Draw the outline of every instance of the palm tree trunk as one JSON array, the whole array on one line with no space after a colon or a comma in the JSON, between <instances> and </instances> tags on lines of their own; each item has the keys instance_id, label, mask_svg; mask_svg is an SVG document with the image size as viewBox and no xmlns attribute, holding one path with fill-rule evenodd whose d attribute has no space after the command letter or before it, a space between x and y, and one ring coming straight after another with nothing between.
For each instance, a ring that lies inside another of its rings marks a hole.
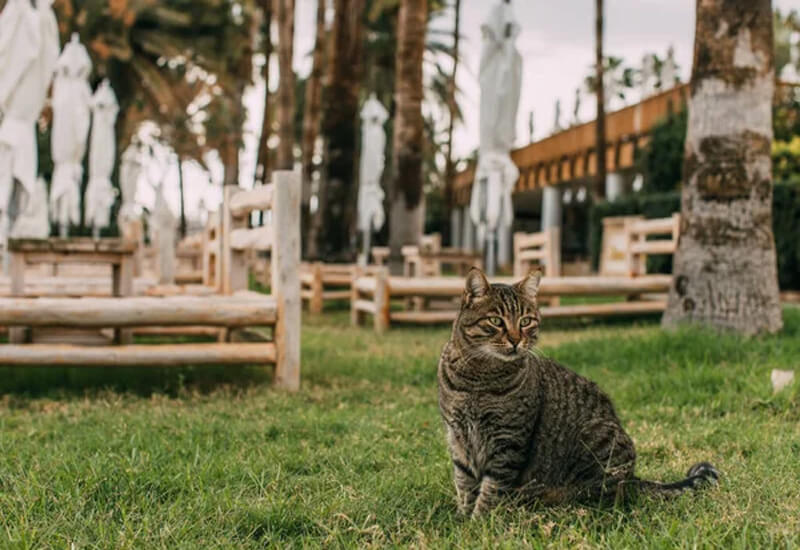
<instances>
[{"instance_id":1,"label":"palm tree trunk","mask_svg":"<svg viewBox=\"0 0 800 550\"><path fill-rule=\"evenodd\" d=\"M237 127L232 127L228 129L227 134L224 139L222 157L224 172L223 185L226 186L230 185L237 186L239 182L239 142L241 129L237 132ZM239 120L239 116L235 114L234 121Z\"/></svg>"},{"instance_id":2,"label":"palm tree trunk","mask_svg":"<svg viewBox=\"0 0 800 550\"><path fill-rule=\"evenodd\" d=\"M665 327L684 322L694 322L748 334L775 332L782 328L774 235L772 231L772 178L770 154L773 135L771 105L774 89L774 54L771 0L704 0L697 4L694 63L689 103L684 163L680 239L674 262L674 282L663 319Z\"/></svg>"},{"instance_id":3,"label":"palm tree trunk","mask_svg":"<svg viewBox=\"0 0 800 550\"><path fill-rule=\"evenodd\" d=\"M270 102L269 77L270 75L270 60L272 56L273 46L270 32L272 20L272 0L261 0L261 7L263 20L264 34L264 49L265 63L263 71L263 76L265 84L263 101L264 105L264 111L262 119L261 130L257 154L257 160L255 177L254 181L262 184L268 181L269 173L269 156L268 141L271 131Z\"/></svg>"},{"instance_id":4,"label":"palm tree trunk","mask_svg":"<svg viewBox=\"0 0 800 550\"><path fill-rule=\"evenodd\" d=\"M278 49L280 76L278 95L278 110L277 114L280 140L277 153L276 169L288 170L292 169L294 164L294 156L293 152L294 144L295 77L292 65L293 56L294 18L295 4L294 0L277 0L277 13L279 28L279 40Z\"/></svg>"},{"instance_id":5,"label":"palm tree trunk","mask_svg":"<svg viewBox=\"0 0 800 550\"><path fill-rule=\"evenodd\" d=\"M187 226L185 210L185 196L184 189L183 164L182 159L178 156L177 162L179 181L180 203L180 230L181 238L185 238L187 234Z\"/></svg>"},{"instance_id":6,"label":"palm tree trunk","mask_svg":"<svg viewBox=\"0 0 800 550\"><path fill-rule=\"evenodd\" d=\"M605 105L604 72L603 33L604 22L603 11L603 0L596 0L596 19L595 23L596 39L596 64L595 71L597 112L595 129L596 133L596 176L595 189L593 195L596 200L604 196L606 176L606 146L605 123Z\"/></svg>"},{"instance_id":7,"label":"palm tree trunk","mask_svg":"<svg viewBox=\"0 0 800 550\"><path fill-rule=\"evenodd\" d=\"M454 191L455 161L453 157L453 132L457 113L456 94L456 79L459 59L460 21L460 12L461 0L455 0L454 8L455 12L453 35L453 48L452 52L453 62L453 69L448 84L448 113L449 117L447 139L447 153L445 169L445 242L452 243L452 238L450 234L452 212L454 207Z\"/></svg>"},{"instance_id":8,"label":"palm tree trunk","mask_svg":"<svg viewBox=\"0 0 800 550\"><path fill-rule=\"evenodd\" d=\"M398 18L398 41L396 57L395 93L396 103L396 117L394 123L393 146L393 185L391 191L390 236L390 268L393 273L400 273L402 269L401 247L405 245L418 244L422 232L423 214L423 178L422 173L423 151L423 120L421 106L423 95L423 62L427 17L427 0L401 0Z\"/></svg>"},{"instance_id":9,"label":"palm tree trunk","mask_svg":"<svg viewBox=\"0 0 800 550\"><path fill-rule=\"evenodd\" d=\"M312 69L306 83L305 106L303 125L302 152L303 184L302 195L302 214L301 218L302 228L302 234L306 243L310 222L309 206L311 193L311 180L314 167L313 161L315 145L319 131L321 112L322 86L322 70L325 59L325 14L328 0L318 0L316 23L316 36L312 59Z\"/></svg>"},{"instance_id":10,"label":"palm tree trunk","mask_svg":"<svg viewBox=\"0 0 800 550\"><path fill-rule=\"evenodd\" d=\"M365 0L335 0L335 17L331 31L326 88L323 93L321 131L324 142L325 167L318 194L318 208L310 225L308 256L312 258L339 259L351 259L355 257L354 236L357 178L356 132L362 71L363 23Z\"/></svg>"}]
</instances>

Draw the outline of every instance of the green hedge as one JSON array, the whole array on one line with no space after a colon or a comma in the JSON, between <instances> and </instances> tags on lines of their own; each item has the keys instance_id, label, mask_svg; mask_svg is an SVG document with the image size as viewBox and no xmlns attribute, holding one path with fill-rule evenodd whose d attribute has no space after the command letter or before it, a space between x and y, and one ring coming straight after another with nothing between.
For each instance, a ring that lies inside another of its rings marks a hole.
<instances>
[{"instance_id":1,"label":"green hedge","mask_svg":"<svg viewBox=\"0 0 800 550\"><path fill-rule=\"evenodd\" d=\"M778 255L779 282L782 289L800 290L800 178L789 182L778 183L774 186L773 205L773 227ZM598 269L602 235L602 218L610 216L642 215L648 218L656 218L667 217L680 210L680 192L676 191L661 194L641 195L633 195L611 202L603 202L593 205L590 214L589 248L593 267ZM668 256L656 256L648 258L648 271L655 273L670 273L672 268L672 258Z\"/></svg>"}]
</instances>

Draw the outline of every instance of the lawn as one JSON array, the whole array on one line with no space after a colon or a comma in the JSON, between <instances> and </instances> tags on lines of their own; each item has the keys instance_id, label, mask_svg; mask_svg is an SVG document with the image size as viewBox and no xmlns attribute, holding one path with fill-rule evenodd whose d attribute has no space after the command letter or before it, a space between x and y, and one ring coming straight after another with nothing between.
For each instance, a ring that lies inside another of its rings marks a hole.
<instances>
[{"instance_id":1,"label":"lawn","mask_svg":"<svg viewBox=\"0 0 800 550\"><path fill-rule=\"evenodd\" d=\"M545 352L595 380L610 394L637 446L641 476L669 480L680 477L692 462L706 458L724 473L719 488L669 501L645 500L626 508L597 509L582 507L501 511L475 521L458 517L436 401L435 366L448 328L394 330L384 336L349 327L345 311L306 322L303 337L303 388L296 396L272 391L268 374L259 369L158 371L0 370L0 546L15 548L77 548L348 547L409 546L426 548L509 547L795 547L800 545L800 397L796 387L773 398L768 377L772 368L800 368L800 309L785 309L786 328L780 336L749 340L695 330L664 334L654 320L588 325L577 323L546 326L541 339Z\"/></svg>"}]
</instances>

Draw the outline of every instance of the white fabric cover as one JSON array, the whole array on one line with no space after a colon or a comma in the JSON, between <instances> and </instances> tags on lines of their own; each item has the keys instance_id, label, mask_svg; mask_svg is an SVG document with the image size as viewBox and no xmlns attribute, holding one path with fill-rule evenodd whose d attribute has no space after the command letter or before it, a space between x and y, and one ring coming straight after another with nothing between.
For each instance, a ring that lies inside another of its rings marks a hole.
<instances>
[{"instance_id":1,"label":"white fabric cover","mask_svg":"<svg viewBox=\"0 0 800 550\"><path fill-rule=\"evenodd\" d=\"M59 52L58 30L50 0L38 0L36 9L32 7L30 0L9 0L0 14L0 215L7 211L13 187L13 178L18 179L30 197L35 193L36 174L38 165L35 123L44 105Z\"/></svg>"},{"instance_id":2,"label":"white fabric cover","mask_svg":"<svg viewBox=\"0 0 800 550\"><path fill-rule=\"evenodd\" d=\"M122 155L119 178L122 198L122 203L120 207L118 223L121 227L127 221L138 219L139 215L136 208L136 196L138 188L138 182L143 170L143 165L141 160L139 148L135 144L131 144L126 149Z\"/></svg>"},{"instance_id":3,"label":"white fabric cover","mask_svg":"<svg viewBox=\"0 0 800 550\"><path fill-rule=\"evenodd\" d=\"M661 73L661 90L667 90L672 89L680 81L679 77L677 64L674 58L674 48L670 47L668 50L667 56L662 66Z\"/></svg>"},{"instance_id":4,"label":"white fabric cover","mask_svg":"<svg viewBox=\"0 0 800 550\"><path fill-rule=\"evenodd\" d=\"M110 216L110 211L115 199L115 193L110 178L113 170L115 158L115 123L119 109L116 97L108 81L104 79L92 98L91 106L92 114L92 128L90 141L89 162L89 180L86 192L86 220L89 225L97 229L109 226Z\"/></svg>"},{"instance_id":5,"label":"white fabric cover","mask_svg":"<svg viewBox=\"0 0 800 550\"><path fill-rule=\"evenodd\" d=\"M92 95L88 80L91 70L91 62L85 47L79 42L77 34L73 34L71 41L65 46L58 60L53 88L53 120L51 140L52 157L55 165L51 186L50 203L52 220L62 226L80 223L80 184L83 174L82 161L86 152L86 144L90 123L90 109Z\"/></svg>"},{"instance_id":6,"label":"white fabric cover","mask_svg":"<svg viewBox=\"0 0 800 550\"><path fill-rule=\"evenodd\" d=\"M177 219L169 207L163 193L163 189L160 184L156 189L156 197L153 212L150 218L149 230L151 242L155 244L157 251L159 284L173 284L175 272L175 254L176 238L175 231L177 223Z\"/></svg>"},{"instance_id":7,"label":"white fabric cover","mask_svg":"<svg viewBox=\"0 0 800 550\"><path fill-rule=\"evenodd\" d=\"M50 223L48 213L48 198L46 184L45 180L41 177L36 180L33 194L27 197L26 203L21 213L17 218L10 233L11 238L21 238L44 239L50 236Z\"/></svg>"},{"instance_id":8,"label":"white fabric cover","mask_svg":"<svg viewBox=\"0 0 800 550\"><path fill-rule=\"evenodd\" d=\"M513 209L510 196L519 173L509 155L514 143L517 113L520 95L522 74L522 59L515 45L520 28L509 5L501 0L495 4L481 28L483 36L479 79L481 91L480 102L480 139L479 156L470 204L470 217L478 227L479 241L484 240L486 231L494 231L501 222L506 228L513 223Z\"/></svg>"},{"instance_id":9,"label":"white fabric cover","mask_svg":"<svg viewBox=\"0 0 800 550\"><path fill-rule=\"evenodd\" d=\"M381 230L385 222L385 215L383 201L385 195L380 183L385 163L384 155L386 140L384 124L390 115L373 93L365 103L361 111L362 131L358 200L357 205L358 216L357 225L359 231L365 232Z\"/></svg>"},{"instance_id":10,"label":"white fabric cover","mask_svg":"<svg viewBox=\"0 0 800 550\"><path fill-rule=\"evenodd\" d=\"M494 231L498 226L509 227L513 221L513 206L511 197L514 185L519 177L519 170L507 153L491 152L483 155L479 161L475 175L470 204L470 217L477 227L479 243L485 240L487 231Z\"/></svg>"}]
</instances>

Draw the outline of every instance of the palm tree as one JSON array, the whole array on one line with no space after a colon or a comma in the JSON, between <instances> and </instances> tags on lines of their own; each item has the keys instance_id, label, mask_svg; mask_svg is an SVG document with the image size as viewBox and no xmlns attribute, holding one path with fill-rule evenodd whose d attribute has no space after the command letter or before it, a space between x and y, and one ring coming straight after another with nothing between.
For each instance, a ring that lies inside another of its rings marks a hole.
<instances>
[{"instance_id":1,"label":"palm tree","mask_svg":"<svg viewBox=\"0 0 800 550\"><path fill-rule=\"evenodd\" d=\"M118 2L111 0L55 0L54 4L63 40L73 32L79 33L93 60L96 78L109 77L120 104L120 114L117 126L119 147L124 148L141 121L149 119L167 130L176 115L186 113L187 107L204 94L211 98L200 105L194 115L197 121L204 119L206 128L198 131L209 143L222 149L224 143L220 140L214 141L212 136L221 137L223 133L220 128L207 128L213 121L233 127L233 144L240 142L241 126L235 124L243 118L240 91L249 80L251 0L163 0L159 2Z\"/></svg>"},{"instance_id":2,"label":"palm tree","mask_svg":"<svg viewBox=\"0 0 800 550\"><path fill-rule=\"evenodd\" d=\"M606 152L605 119L604 74L603 33L604 22L603 15L603 0L596 0L595 38L596 42L595 71L595 87L597 108L595 141L596 165L596 180L594 194L595 198L603 197L606 177Z\"/></svg>"},{"instance_id":3,"label":"palm tree","mask_svg":"<svg viewBox=\"0 0 800 550\"><path fill-rule=\"evenodd\" d=\"M270 75L270 62L273 50L273 45L271 35L272 13L272 6L273 0L260 0L260 8L262 16L262 26L261 37L263 45L264 63L262 74L264 82L264 92L263 101L264 107L257 156L255 181L262 184L269 179L269 153L268 142L271 131L271 106L269 85Z\"/></svg>"},{"instance_id":4,"label":"palm tree","mask_svg":"<svg viewBox=\"0 0 800 550\"><path fill-rule=\"evenodd\" d=\"M311 257L351 259L355 253L352 239L355 216L355 201L357 185L356 154L357 124L363 61L363 21L365 0L334 0L335 14L331 32L327 65L326 87L323 91L321 133L324 143L325 167L318 194L318 207L310 226L307 253Z\"/></svg>"},{"instance_id":5,"label":"palm tree","mask_svg":"<svg viewBox=\"0 0 800 550\"><path fill-rule=\"evenodd\" d=\"M775 243L772 227L772 179L770 155L773 133L771 104L774 90L774 53L771 0L704 0L697 3L694 62L688 110L688 122L685 149L680 238L674 261L674 282L663 319L663 325L672 326L682 322L694 322L748 334L775 332L782 328Z\"/></svg>"},{"instance_id":6,"label":"palm tree","mask_svg":"<svg viewBox=\"0 0 800 550\"><path fill-rule=\"evenodd\" d=\"M278 50L280 77L279 83L277 113L280 140L277 153L276 168L281 169L292 169L294 164L294 145L295 137L294 126L295 104L295 76L292 64L293 58L294 18L295 4L294 0L277 0L277 17L279 29L279 37Z\"/></svg>"},{"instance_id":7,"label":"palm tree","mask_svg":"<svg viewBox=\"0 0 800 550\"><path fill-rule=\"evenodd\" d=\"M311 180L314 167L314 151L320 125L322 92L322 73L325 57L326 32L325 27L326 0L318 0L316 19L316 34L315 43L312 55L312 68L305 85L305 109L303 121L302 150L303 183L302 204L302 233L304 237L308 234L309 218L309 207L311 192Z\"/></svg>"},{"instance_id":8,"label":"palm tree","mask_svg":"<svg viewBox=\"0 0 800 550\"><path fill-rule=\"evenodd\" d=\"M445 228L450 229L450 219L454 205L454 192L455 162L453 155L453 133L458 111L458 106L456 100L456 80L459 58L460 8L461 0L455 0L454 7L454 21L452 54L453 68L448 82L447 93L448 120L447 141L447 152L445 170ZM451 235L445 240L450 241Z\"/></svg>"},{"instance_id":9,"label":"palm tree","mask_svg":"<svg viewBox=\"0 0 800 550\"><path fill-rule=\"evenodd\" d=\"M422 232L423 200L423 119L421 107L423 96L423 60L428 12L427 0L402 0L398 16L395 88L396 113L394 122L393 145L392 187L390 191L391 208L390 219L390 267L393 273L400 272L402 265L401 249L403 245L418 243Z\"/></svg>"}]
</instances>

